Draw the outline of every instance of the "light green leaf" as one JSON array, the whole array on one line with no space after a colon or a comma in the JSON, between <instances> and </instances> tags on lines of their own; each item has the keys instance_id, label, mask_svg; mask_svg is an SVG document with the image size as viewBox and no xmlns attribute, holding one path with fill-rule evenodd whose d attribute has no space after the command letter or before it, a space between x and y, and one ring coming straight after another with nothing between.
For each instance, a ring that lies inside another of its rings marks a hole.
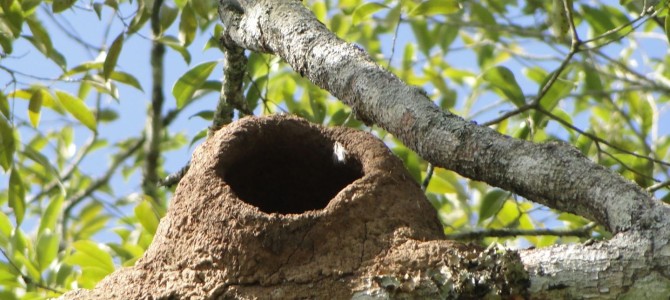
<instances>
[{"instance_id":1,"label":"light green leaf","mask_svg":"<svg viewBox=\"0 0 670 300\"><path fill-rule=\"evenodd\" d=\"M108 252L104 251L94 242L87 240L82 240L74 242L73 246L76 250L71 256L65 259L65 262L71 265L77 265L83 268L94 268L99 270L106 275L114 271L114 266L112 258Z\"/></svg>"},{"instance_id":2,"label":"light green leaf","mask_svg":"<svg viewBox=\"0 0 670 300\"><path fill-rule=\"evenodd\" d=\"M59 245L59 236L55 234L50 230L46 230L40 234L37 243L36 251L37 261L37 266L40 271L44 271L49 265L56 257L58 253Z\"/></svg>"},{"instance_id":3,"label":"light green leaf","mask_svg":"<svg viewBox=\"0 0 670 300\"><path fill-rule=\"evenodd\" d=\"M488 70L483 74L482 78L500 91L519 108L525 104L525 98L521 89L517 82L513 73L508 68L501 66L497 66Z\"/></svg>"},{"instance_id":4,"label":"light green leaf","mask_svg":"<svg viewBox=\"0 0 670 300\"><path fill-rule=\"evenodd\" d=\"M670 43L670 15L669 15L665 17L664 28L666 35L667 38Z\"/></svg>"},{"instance_id":5,"label":"light green leaf","mask_svg":"<svg viewBox=\"0 0 670 300\"><path fill-rule=\"evenodd\" d=\"M68 112L83 124L89 128L90 130L95 131L97 126L94 114L92 112L85 104L82 100L66 92L57 90L56 95L61 104Z\"/></svg>"},{"instance_id":6,"label":"light green leaf","mask_svg":"<svg viewBox=\"0 0 670 300\"><path fill-rule=\"evenodd\" d=\"M144 200L138 204L134 209L135 215L146 231L152 234L155 234L159 224L159 218L157 214L153 208L151 203L147 200Z\"/></svg>"},{"instance_id":7,"label":"light green leaf","mask_svg":"<svg viewBox=\"0 0 670 300\"><path fill-rule=\"evenodd\" d=\"M43 102L43 93L42 89L38 89L33 92L32 96L29 101L28 112L29 118L32 126L37 128L40 120L40 115L41 109Z\"/></svg>"},{"instance_id":8,"label":"light green leaf","mask_svg":"<svg viewBox=\"0 0 670 300\"><path fill-rule=\"evenodd\" d=\"M409 16L428 16L442 14L450 14L458 12L461 8L459 1L455 0L429 0L423 2L413 9L409 14Z\"/></svg>"},{"instance_id":9,"label":"light green leaf","mask_svg":"<svg viewBox=\"0 0 670 300\"><path fill-rule=\"evenodd\" d=\"M183 46L187 46L191 44L194 40L197 28L197 21L195 13L189 4L188 4L183 8L179 26L179 39Z\"/></svg>"},{"instance_id":10,"label":"light green leaf","mask_svg":"<svg viewBox=\"0 0 670 300\"><path fill-rule=\"evenodd\" d=\"M202 63L188 71L178 79L174 86L173 85L172 93L176 100L178 108L182 108L190 102L195 91L203 84L217 64L216 60L208 62Z\"/></svg>"},{"instance_id":11,"label":"light green leaf","mask_svg":"<svg viewBox=\"0 0 670 300\"><path fill-rule=\"evenodd\" d=\"M0 240L4 241L8 240L11 236L11 235L14 230L14 228L12 224L10 219L4 212L0 211Z\"/></svg>"},{"instance_id":12,"label":"light green leaf","mask_svg":"<svg viewBox=\"0 0 670 300\"><path fill-rule=\"evenodd\" d=\"M9 181L8 196L9 206L12 208L15 215L17 226L21 224L23 220L25 213L25 188L22 180L18 172L15 168L11 168L10 180Z\"/></svg>"},{"instance_id":13,"label":"light green leaf","mask_svg":"<svg viewBox=\"0 0 670 300\"><path fill-rule=\"evenodd\" d=\"M380 10L388 7L384 4L373 2L369 2L361 5L357 7L354 11L352 19L352 24L356 25L365 20L371 15Z\"/></svg>"},{"instance_id":14,"label":"light green leaf","mask_svg":"<svg viewBox=\"0 0 670 300\"><path fill-rule=\"evenodd\" d=\"M47 230L55 231L58 218L61 214L61 210L64 199L63 193L58 195L53 197L52 196L51 201L44 212L41 216L38 234L41 234Z\"/></svg>"},{"instance_id":15,"label":"light green leaf","mask_svg":"<svg viewBox=\"0 0 670 300\"><path fill-rule=\"evenodd\" d=\"M124 42L124 35L122 32L113 42L110 47L104 62L103 69L103 78L108 81L117 64L118 59Z\"/></svg>"}]
</instances>

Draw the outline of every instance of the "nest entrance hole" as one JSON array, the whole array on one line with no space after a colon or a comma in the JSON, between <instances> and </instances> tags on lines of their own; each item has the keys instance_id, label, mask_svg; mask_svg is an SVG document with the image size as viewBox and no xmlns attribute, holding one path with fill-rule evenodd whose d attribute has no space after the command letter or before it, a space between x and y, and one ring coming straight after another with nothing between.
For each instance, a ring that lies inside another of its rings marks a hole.
<instances>
[{"instance_id":1,"label":"nest entrance hole","mask_svg":"<svg viewBox=\"0 0 670 300\"><path fill-rule=\"evenodd\" d=\"M318 130L297 126L280 126L270 130L264 129L250 135L252 137L240 143L233 155L225 158L228 163L223 167L223 178L240 200L257 207L265 213L297 214L326 207L331 199L342 189L363 175L360 163L354 158L349 157L344 161L338 160L334 153L334 142L323 136Z\"/></svg>"}]
</instances>

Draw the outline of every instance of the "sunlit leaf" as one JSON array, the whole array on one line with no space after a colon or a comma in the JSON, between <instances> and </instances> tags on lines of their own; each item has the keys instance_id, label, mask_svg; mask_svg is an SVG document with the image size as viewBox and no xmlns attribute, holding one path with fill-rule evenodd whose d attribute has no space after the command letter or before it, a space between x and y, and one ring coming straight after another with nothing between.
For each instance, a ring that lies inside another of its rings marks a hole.
<instances>
[{"instance_id":1,"label":"sunlit leaf","mask_svg":"<svg viewBox=\"0 0 670 300\"><path fill-rule=\"evenodd\" d=\"M59 235L55 234L52 230L46 230L40 234L37 240L36 249L37 266L40 271L44 271L49 265L56 257L58 253L59 247Z\"/></svg>"},{"instance_id":2,"label":"sunlit leaf","mask_svg":"<svg viewBox=\"0 0 670 300\"><path fill-rule=\"evenodd\" d=\"M202 63L194 67L179 78L173 87L172 93L176 100L178 108L182 108L189 103L194 93L205 81L209 76L214 68L218 63L215 61Z\"/></svg>"},{"instance_id":3,"label":"sunlit leaf","mask_svg":"<svg viewBox=\"0 0 670 300\"><path fill-rule=\"evenodd\" d=\"M52 197L50 202L43 214L41 216L38 234L45 232L45 230L49 230L54 231L58 228L56 228L58 218L62 212L61 211L62 205L64 200L64 196L60 193L59 195Z\"/></svg>"},{"instance_id":4,"label":"sunlit leaf","mask_svg":"<svg viewBox=\"0 0 670 300\"><path fill-rule=\"evenodd\" d=\"M147 200L143 200L134 208L135 215L146 231L154 235L158 227L159 221L159 217L156 212L153 208L151 203Z\"/></svg>"},{"instance_id":5,"label":"sunlit leaf","mask_svg":"<svg viewBox=\"0 0 670 300\"><path fill-rule=\"evenodd\" d=\"M62 91L56 91L56 94L61 104L68 112L78 120L92 131L96 131L97 126L94 114L92 112L85 104L82 100L66 92Z\"/></svg>"},{"instance_id":6,"label":"sunlit leaf","mask_svg":"<svg viewBox=\"0 0 670 300\"><path fill-rule=\"evenodd\" d=\"M451 14L459 11L461 8L459 1L455 0L428 0L424 1L415 8L408 14L411 16L417 16L421 15L424 16L428 16L442 14Z\"/></svg>"},{"instance_id":7,"label":"sunlit leaf","mask_svg":"<svg viewBox=\"0 0 670 300\"><path fill-rule=\"evenodd\" d=\"M352 21L353 24L356 25L365 20L371 15L378 11L388 7L384 4L373 2L369 2L361 5L355 9L353 14Z\"/></svg>"}]
</instances>

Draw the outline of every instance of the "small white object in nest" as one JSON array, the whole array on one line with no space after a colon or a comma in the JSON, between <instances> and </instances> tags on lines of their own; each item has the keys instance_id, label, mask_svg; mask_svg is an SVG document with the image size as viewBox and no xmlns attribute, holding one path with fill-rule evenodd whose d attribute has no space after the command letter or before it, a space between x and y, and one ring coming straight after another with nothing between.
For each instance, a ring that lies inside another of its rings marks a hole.
<instances>
[{"instance_id":1,"label":"small white object in nest","mask_svg":"<svg viewBox=\"0 0 670 300\"><path fill-rule=\"evenodd\" d=\"M333 162L335 163L344 164L346 163L346 159L347 153L344 147L341 143L337 142L335 142L333 146Z\"/></svg>"}]
</instances>

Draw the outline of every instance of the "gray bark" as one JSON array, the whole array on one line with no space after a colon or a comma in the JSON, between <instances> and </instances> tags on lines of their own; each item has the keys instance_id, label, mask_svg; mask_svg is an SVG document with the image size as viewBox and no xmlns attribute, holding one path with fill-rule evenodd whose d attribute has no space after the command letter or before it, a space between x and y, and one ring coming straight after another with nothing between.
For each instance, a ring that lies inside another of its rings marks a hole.
<instances>
[{"instance_id":1,"label":"gray bark","mask_svg":"<svg viewBox=\"0 0 670 300\"><path fill-rule=\"evenodd\" d=\"M254 51L277 54L295 70L351 107L356 117L368 124L376 124L391 133L429 162L457 172L466 177L500 187L552 208L576 214L598 222L617 235L610 241L588 245L559 246L543 249L519 251L531 279L531 297L579 297L596 296L603 299L644 295L652 297L666 296L670 282L667 262L670 254L668 226L670 210L638 186L607 169L592 162L571 146L563 143L536 144L508 137L440 109L418 88L407 85L394 75L377 65L363 49L338 38L323 25L298 1L268 0L221 0L220 15L226 28L224 39L241 47Z\"/></svg>"}]
</instances>

